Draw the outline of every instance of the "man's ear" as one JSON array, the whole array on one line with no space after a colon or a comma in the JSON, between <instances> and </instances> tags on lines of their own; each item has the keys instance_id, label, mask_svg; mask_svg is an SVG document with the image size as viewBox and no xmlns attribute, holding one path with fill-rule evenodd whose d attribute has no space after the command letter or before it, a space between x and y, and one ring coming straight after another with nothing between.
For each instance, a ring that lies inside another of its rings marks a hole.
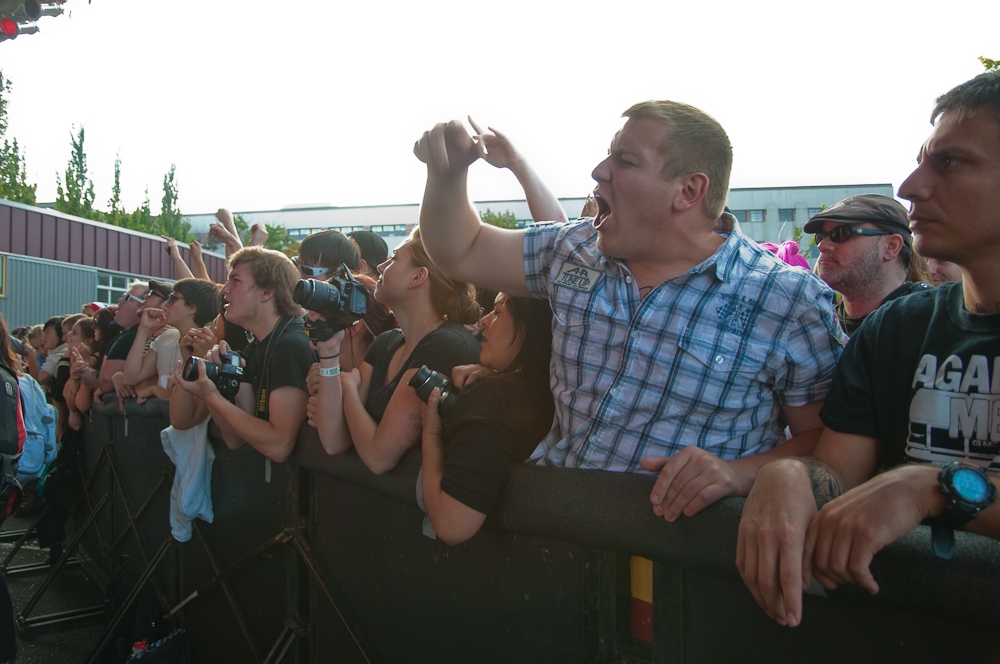
<instances>
[{"instance_id":1,"label":"man's ear","mask_svg":"<svg viewBox=\"0 0 1000 664\"><path fill-rule=\"evenodd\" d=\"M274 289L260 289L261 297L261 301L266 302L272 300L274 296Z\"/></svg>"},{"instance_id":2,"label":"man's ear","mask_svg":"<svg viewBox=\"0 0 1000 664\"><path fill-rule=\"evenodd\" d=\"M904 241L901 235L897 234L894 234L885 236L886 240L883 253L883 260L887 262L900 254Z\"/></svg>"},{"instance_id":3,"label":"man's ear","mask_svg":"<svg viewBox=\"0 0 1000 664\"><path fill-rule=\"evenodd\" d=\"M701 205L709 186L710 181L707 175L703 173L693 173L679 177L678 179L681 186L675 198L673 206L675 211L680 212L686 211Z\"/></svg>"}]
</instances>

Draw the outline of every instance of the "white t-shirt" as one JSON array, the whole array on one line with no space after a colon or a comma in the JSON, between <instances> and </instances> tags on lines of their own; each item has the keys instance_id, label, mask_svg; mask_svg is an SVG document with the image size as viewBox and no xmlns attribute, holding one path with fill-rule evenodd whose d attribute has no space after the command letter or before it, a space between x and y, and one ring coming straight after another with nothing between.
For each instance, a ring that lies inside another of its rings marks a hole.
<instances>
[{"instance_id":1,"label":"white t-shirt","mask_svg":"<svg viewBox=\"0 0 1000 664\"><path fill-rule=\"evenodd\" d=\"M176 361L182 359L179 343L180 335L178 330L174 328L168 328L154 339L149 350L157 353L156 367L160 387L166 388L167 380L173 371Z\"/></svg>"}]
</instances>

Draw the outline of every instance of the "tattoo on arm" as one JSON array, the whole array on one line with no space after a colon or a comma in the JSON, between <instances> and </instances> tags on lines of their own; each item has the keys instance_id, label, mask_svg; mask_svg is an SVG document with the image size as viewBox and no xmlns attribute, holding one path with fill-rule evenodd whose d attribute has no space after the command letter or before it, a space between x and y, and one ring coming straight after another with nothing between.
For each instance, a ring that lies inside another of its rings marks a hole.
<instances>
[{"instance_id":1,"label":"tattoo on arm","mask_svg":"<svg viewBox=\"0 0 1000 664\"><path fill-rule=\"evenodd\" d=\"M410 419L414 421L413 426L418 431L422 429L422 421L420 413L414 413L409 416Z\"/></svg>"},{"instance_id":2,"label":"tattoo on arm","mask_svg":"<svg viewBox=\"0 0 1000 664\"><path fill-rule=\"evenodd\" d=\"M834 471L827 465L812 459L803 460L809 471L813 492L818 510L844 492L843 484Z\"/></svg>"}]
</instances>

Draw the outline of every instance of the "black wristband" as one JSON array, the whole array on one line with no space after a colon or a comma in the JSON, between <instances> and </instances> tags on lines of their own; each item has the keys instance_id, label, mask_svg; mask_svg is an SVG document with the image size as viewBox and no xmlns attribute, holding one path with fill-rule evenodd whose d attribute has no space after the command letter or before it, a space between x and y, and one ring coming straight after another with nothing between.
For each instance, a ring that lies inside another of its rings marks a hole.
<instances>
[{"instance_id":1,"label":"black wristband","mask_svg":"<svg viewBox=\"0 0 1000 664\"><path fill-rule=\"evenodd\" d=\"M332 356L328 356L324 357L325 356L319 356L319 359L323 360L326 359L335 359L335 358L339 357L340 353L337 354Z\"/></svg>"}]
</instances>

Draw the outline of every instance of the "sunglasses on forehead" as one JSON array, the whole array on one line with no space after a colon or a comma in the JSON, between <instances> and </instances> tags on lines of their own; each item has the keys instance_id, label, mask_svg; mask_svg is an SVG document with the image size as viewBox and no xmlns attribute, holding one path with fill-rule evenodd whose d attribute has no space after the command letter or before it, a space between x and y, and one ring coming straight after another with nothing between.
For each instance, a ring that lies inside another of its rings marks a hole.
<instances>
[{"instance_id":1,"label":"sunglasses on forehead","mask_svg":"<svg viewBox=\"0 0 1000 664\"><path fill-rule=\"evenodd\" d=\"M298 257L294 257L292 260L302 275L309 277L319 277L329 272L329 268L308 266L300 264Z\"/></svg>"},{"instance_id":2,"label":"sunglasses on forehead","mask_svg":"<svg viewBox=\"0 0 1000 664\"><path fill-rule=\"evenodd\" d=\"M858 235L871 236L890 235L891 233L883 230L871 229L847 225L840 225L829 231L819 231L814 233L815 241L817 245L828 237L835 243L842 243L847 241L853 237Z\"/></svg>"}]
</instances>

